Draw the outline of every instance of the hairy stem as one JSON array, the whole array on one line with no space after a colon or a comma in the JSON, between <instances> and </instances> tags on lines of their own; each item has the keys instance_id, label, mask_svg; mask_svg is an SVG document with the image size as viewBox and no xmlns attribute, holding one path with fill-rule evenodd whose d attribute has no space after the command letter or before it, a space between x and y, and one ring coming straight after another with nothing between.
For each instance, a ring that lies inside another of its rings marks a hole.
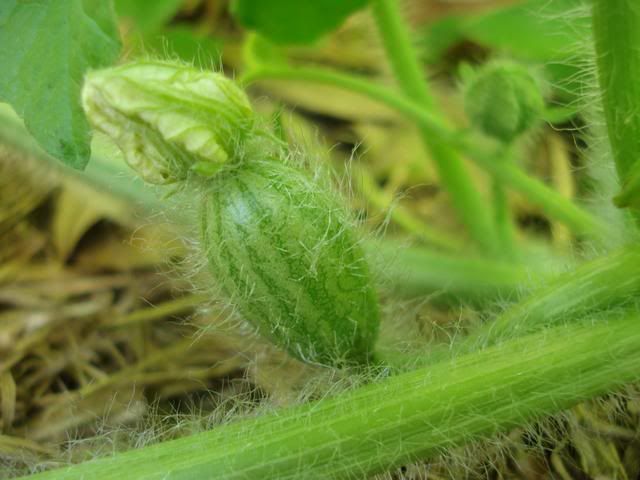
<instances>
[{"instance_id":1,"label":"hairy stem","mask_svg":"<svg viewBox=\"0 0 640 480\"><path fill-rule=\"evenodd\" d=\"M453 205L463 222L469 229L472 236L485 251L495 253L498 249L495 241L495 231L485 202L473 183L462 160L453 148L440 138L432 136L430 130L420 127L424 145L431 153L443 185L451 196ZM413 99L424 108L438 115L426 81L411 42L409 32L401 16L396 0L374 0L372 4L374 16L390 63L400 87L406 96Z\"/></svg>"},{"instance_id":2,"label":"hairy stem","mask_svg":"<svg viewBox=\"0 0 640 480\"><path fill-rule=\"evenodd\" d=\"M638 156L640 149L640 63L640 5L637 0L595 0L593 4L593 32L597 56L598 74L609 138L619 177L623 186L623 193L617 199L618 206L640 206L640 160Z\"/></svg>"},{"instance_id":3,"label":"hairy stem","mask_svg":"<svg viewBox=\"0 0 640 480\"><path fill-rule=\"evenodd\" d=\"M635 246L624 248L583 264L574 269L553 276L530 270L528 279L519 279L520 294L524 288L533 292L529 295L511 306L495 319L482 326L457 343L433 346L426 354L417 356L415 351L404 352L388 349L380 352L382 358L396 371L406 371L416 367L430 365L463 354L467 354L507 340L527 335L560 325L579 321L587 314L633 308L640 293L640 277L636 274L640 268L640 248ZM468 268L471 285L476 276L506 282L498 291L503 295L510 293L508 286L510 275L518 275L517 271L506 268L502 272L494 266L479 266L476 272L472 266ZM424 254L405 252L408 264L400 263L410 271L410 265L419 265ZM432 263L436 272L446 269L443 259ZM456 276L453 272L450 276L454 290L464 284L456 281ZM461 260L455 262L460 266ZM455 266L451 271L456 272Z\"/></svg>"},{"instance_id":4,"label":"hairy stem","mask_svg":"<svg viewBox=\"0 0 640 480\"><path fill-rule=\"evenodd\" d=\"M582 400L606 393L623 384L640 378L640 319L635 312L607 322L560 327L503 343L494 347L393 377L338 396L257 418L237 422L203 433L64 469L32 476L34 480L83 478L102 479L124 477L141 479L252 478L296 479L301 478L360 478L436 454L445 448L456 446L567 408Z\"/></svg>"},{"instance_id":5,"label":"hairy stem","mask_svg":"<svg viewBox=\"0 0 640 480\"><path fill-rule=\"evenodd\" d=\"M485 333L480 335L484 343L492 344L502 339L523 335L551 326L577 318L589 312L617 307L629 302L635 302L640 294L640 248L634 246L622 249L583 264L577 268L550 279L544 287L538 290L528 298L510 308L487 326Z\"/></svg>"}]
</instances>

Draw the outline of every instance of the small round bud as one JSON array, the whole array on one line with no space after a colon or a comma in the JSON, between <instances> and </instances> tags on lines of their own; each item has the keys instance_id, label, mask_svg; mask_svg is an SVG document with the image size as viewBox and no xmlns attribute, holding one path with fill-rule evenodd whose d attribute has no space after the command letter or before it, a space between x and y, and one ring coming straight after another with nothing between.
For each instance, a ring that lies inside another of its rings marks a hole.
<instances>
[{"instance_id":1,"label":"small round bud","mask_svg":"<svg viewBox=\"0 0 640 480\"><path fill-rule=\"evenodd\" d=\"M205 176L214 175L221 166L234 159L245 135L252 129L254 115L248 99L243 91L231 80L216 72L204 72L179 63L142 61L89 73L85 79L82 94L83 107L91 124L98 130L111 137L124 153L127 162L147 183L166 184L182 180L191 172Z\"/></svg>"},{"instance_id":2,"label":"small round bud","mask_svg":"<svg viewBox=\"0 0 640 480\"><path fill-rule=\"evenodd\" d=\"M464 91L464 103L466 112L473 126L489 136L506 143L510 143L518 136L533 126L540 116L545 104L537 82L524 66L512 63L501 62L488 64L473 74L469 75Z\"/></svg>"}]
</instances>

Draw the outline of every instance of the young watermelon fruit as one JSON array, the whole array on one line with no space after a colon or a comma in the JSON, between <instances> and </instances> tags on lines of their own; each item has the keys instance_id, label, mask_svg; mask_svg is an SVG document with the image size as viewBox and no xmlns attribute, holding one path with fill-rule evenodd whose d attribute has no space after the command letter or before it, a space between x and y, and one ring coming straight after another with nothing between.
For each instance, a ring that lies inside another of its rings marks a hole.
<instances>
[{"instance_id":1,"label":"young watermelon fruit","mask_svg":"<svg viewBox=\"0 0 640 480\"><path fill-rule=\"evenodd\" d=\"M324 188L315 184L304 172L275 159L253 160L221 173L212 179L202 210L202 238L210 267L222 289L243 316L259 329L261 333L296 357L306 361L335 365L362 364L371 360L379 323L378 300L364 255L341 207Z\"/></svg>"},{"instance_id":2,"label":"young watermelon fruit","mask_svg":"<svg viewBox=\"0 0 640 480\"><path fill-rule=\"evenodd\" d=\"M283 149L269 134L257 127L255 115L244 92L231 80L218 73L202 71L178 63L142 61L89 73L86 77L82 96L83 106L92 125L113 139L122 150L128 163L147 182L160 185L171 184L181 186L184 192L205 192L201 213L202 242L210 266L221 289L238 311L265 336L301 360L332 365L363 364L371 360L379 322L378 302L363 253L342 208L332 197L330 191L316 184L302 171L275 158Z\"/></svg>"}]
</instances>

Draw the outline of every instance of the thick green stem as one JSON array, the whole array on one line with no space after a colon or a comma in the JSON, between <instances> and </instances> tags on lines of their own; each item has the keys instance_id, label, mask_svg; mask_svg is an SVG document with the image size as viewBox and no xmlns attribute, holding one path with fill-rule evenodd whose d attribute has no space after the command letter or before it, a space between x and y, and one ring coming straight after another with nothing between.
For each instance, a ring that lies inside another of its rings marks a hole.
<instances>
[{"instance_id":1,"label":"thick green stem","mask_svg":"<svg viewBox=\"0 0 640 480\"><path fill-rule=\"evenodd\" d=\"M486 327L486 332L480 335L484 343L492 344L503 339L523 335L581 317L588 312L620 307L626 303L635 302L640 294L640 248L634 246L617 251L583 264L574 270L559 275L548 281L544 287L538 290L528 298L510 308Z\"/></svg>"},{"instance_id":2,"label":"thick green stem","mask_svg":"<svg viewBox=\"0 0 640 480\"><path fill-rule=\"evenodd\" d=\"M261 67L248 73L242 77L247 83L259 80L274 79L315 82L334 86L352 91L384 103L414 121L433 138L437 138L464 152L471 160L505 185L526 196L528 200L537 205L549 216L564 223L577 233L591 235L599 238L609 236L610 230L605 223L538 180L529 176L514 164L503 165L495 160L495 153L489 153L471 142L464 139L464 135L445 125L441 119L408 99L384 87L357 76L310 67Z\"/></svg>"},{"instance_id":3,"label":"thick green stem","mask_svg":"<svg viewBox=\"0 0 640 480\"><path fill-rule=\"evenodd\" d=\"M630 308L634 303L640 294L640 248L636 247L628 247L583 264L575 269L558 275L554 278L547 278L543 287L534 290L532 294L509 308L501 315L464 339L452 348L445 346L431 350L429 363L452 356L474 351L515 337L519 337L564 323L575 322L586 314L611 309ZM416 364L414 360L406 359L405 364L409 366ZM396 367L402 363L398 360L394 362Z\"/></svg>"},{"instance_id":4,"label":"thick green stem","mask_svg":"<svg viewBox=\"0 0 640 480\"><path fill-rule=\"evenodd\" d=\"M423 142L431 154L436 165L442 183L451 196L452 202L462 221L469 229L472 236L485 251L495 253L498 249L495 240L495 233L486 203L474 185L461 159L451 145L439 138L432 136L428 129L421 127ZM412 98L425 109L438 113L430 94L423 72L413 48L408 30L401 16L396 0L374 0L372 4L374 15L388 58L400 87L407 97Z\"/></svg>"},{"instance_id":5,"label":"thick green stem","mask_svg":"<svg viewBox=\"0 0 640 480\"><path fill-rule=\"evenodd\" d=\"M612 321L557 328L507 342L491 348L387 379L332 398L252 419L237 422L203 433L64 469L32 476L33 480L90 478L95 480L116 478L157 479L324 478L328 479L361 478L436 454L443 449L466 443L556 412L640 378L640 319L637 312Z\"/></svg>"},{"instance_id":6,"label":"thick green stem","mask_svg":"<svg viewBox=\"0 0 640 480\"><path fill-rule=\"evenodd\" d=\"M388 283L385 288L391 288L396 294L407 297L413 297L434 293L439 294L436 300L449 301L452 297L469 301L477 301L485 306L488 297L512 298L546 281L552 274L533 266L501 262L491 259L456 256L420 247L408 247L400 243L388 239L383 241L368 240L364 245L365 249L369 254L370 262L380 271L379 275Z\"/></svg>"},{"instance_id":7,"label":"thick green stem","mask_svg":"<svg viewBox=\"0 0 640 480\"><path fill-rule=\"evenodd\" d=\"M640 294L640 248L634 246L625 248L585 263L576 268L553 277L530 270L528 280L520 279L519 286L534 292L512 306L494 320L484 325L453 345L449 344L434 346L424 355L413 351L403 352L387 348L380 352L383 359L397 371L406 371L419 365L424 366L494 345L503 341L530 334L549 328L578 321L586 315L608 310L632 308ZM502 279L506 283L498 290L502 295L510 293L508 286L512 275L518 276L517 270L498 270L495 265L482 267L480 263L476 272L471 266L468 279L473 287L473 279L484 275L487 280ZM411 273L411 265L419 265L424 254L413 253L404 251L402 265ZM456 266L450 276L453 289L464 286L464 282L456 281ZM447 268L442 259L432 263L435 272L441 272ZM457 260L458 266L463 260ZM418 278L422 280L422 273Z\"/></svg>"},{"instance_id":8,"label":"thick green stem","mask_svg":"<svg viewBox=\"0 0 640 480\"><path fill-rule=\"evenodd\" d=\"M372 7L378 30L381 36L387 55L388 60L392 67L396 79L402 91L409 97L429 110L433 109L434 103L424 76L424 71L418 60L418 57L414 49L410 33L401 14L397 0L372 0Z\"/></svg>"},{"instance_id":9,"label":"thick green stem","mask_svg":"<svg viewBox=\"0 0 640 480\"><path fill-rule=\"evenodd\" d=\"M594 0L593 5L593 33L596 47L598 74L609 138L620 180L623 186L623 192L617 199L618 205L640 207L640 71L640 3L636 0Z\"/></svg>"}]
</instances>

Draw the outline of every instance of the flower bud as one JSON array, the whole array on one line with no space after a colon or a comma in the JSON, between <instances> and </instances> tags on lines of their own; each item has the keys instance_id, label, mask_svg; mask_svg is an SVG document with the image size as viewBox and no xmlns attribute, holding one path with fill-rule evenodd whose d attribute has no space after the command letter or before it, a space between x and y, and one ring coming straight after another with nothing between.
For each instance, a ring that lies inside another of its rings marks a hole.
<instances>
[{"instance_id":1,"label":"flower bud","mask_svg":"<svg viewBox=\"0 0 640 480\"><path fill-rule=\"evenodd\" d=\"M184 180L190 172L205 176L213 176L224 164L236 159L244 137L252 129L254 115L247 96L233 81L219 73L202 71L179 63L142 61L88 73L82 92L82 104L90 123L98 130L111 137L124 153L127 162L147 183L166 184Z\"/></svg>"},{"instance_id":2,"label":"flower bud","mask_svg":"<svg viewBox=\"0 0 640 480\"><path fill-rule=\"evenodd\" d=\"M544 103L538 84L531 74L522 66L514 63L500 62L486 65L479 71L472 74L465 87L464 98L465 109L473 126L489 136L506 143L510 143L518 136L533 126L539 118L544 107Z\"/></svg>"}]
</instances>

